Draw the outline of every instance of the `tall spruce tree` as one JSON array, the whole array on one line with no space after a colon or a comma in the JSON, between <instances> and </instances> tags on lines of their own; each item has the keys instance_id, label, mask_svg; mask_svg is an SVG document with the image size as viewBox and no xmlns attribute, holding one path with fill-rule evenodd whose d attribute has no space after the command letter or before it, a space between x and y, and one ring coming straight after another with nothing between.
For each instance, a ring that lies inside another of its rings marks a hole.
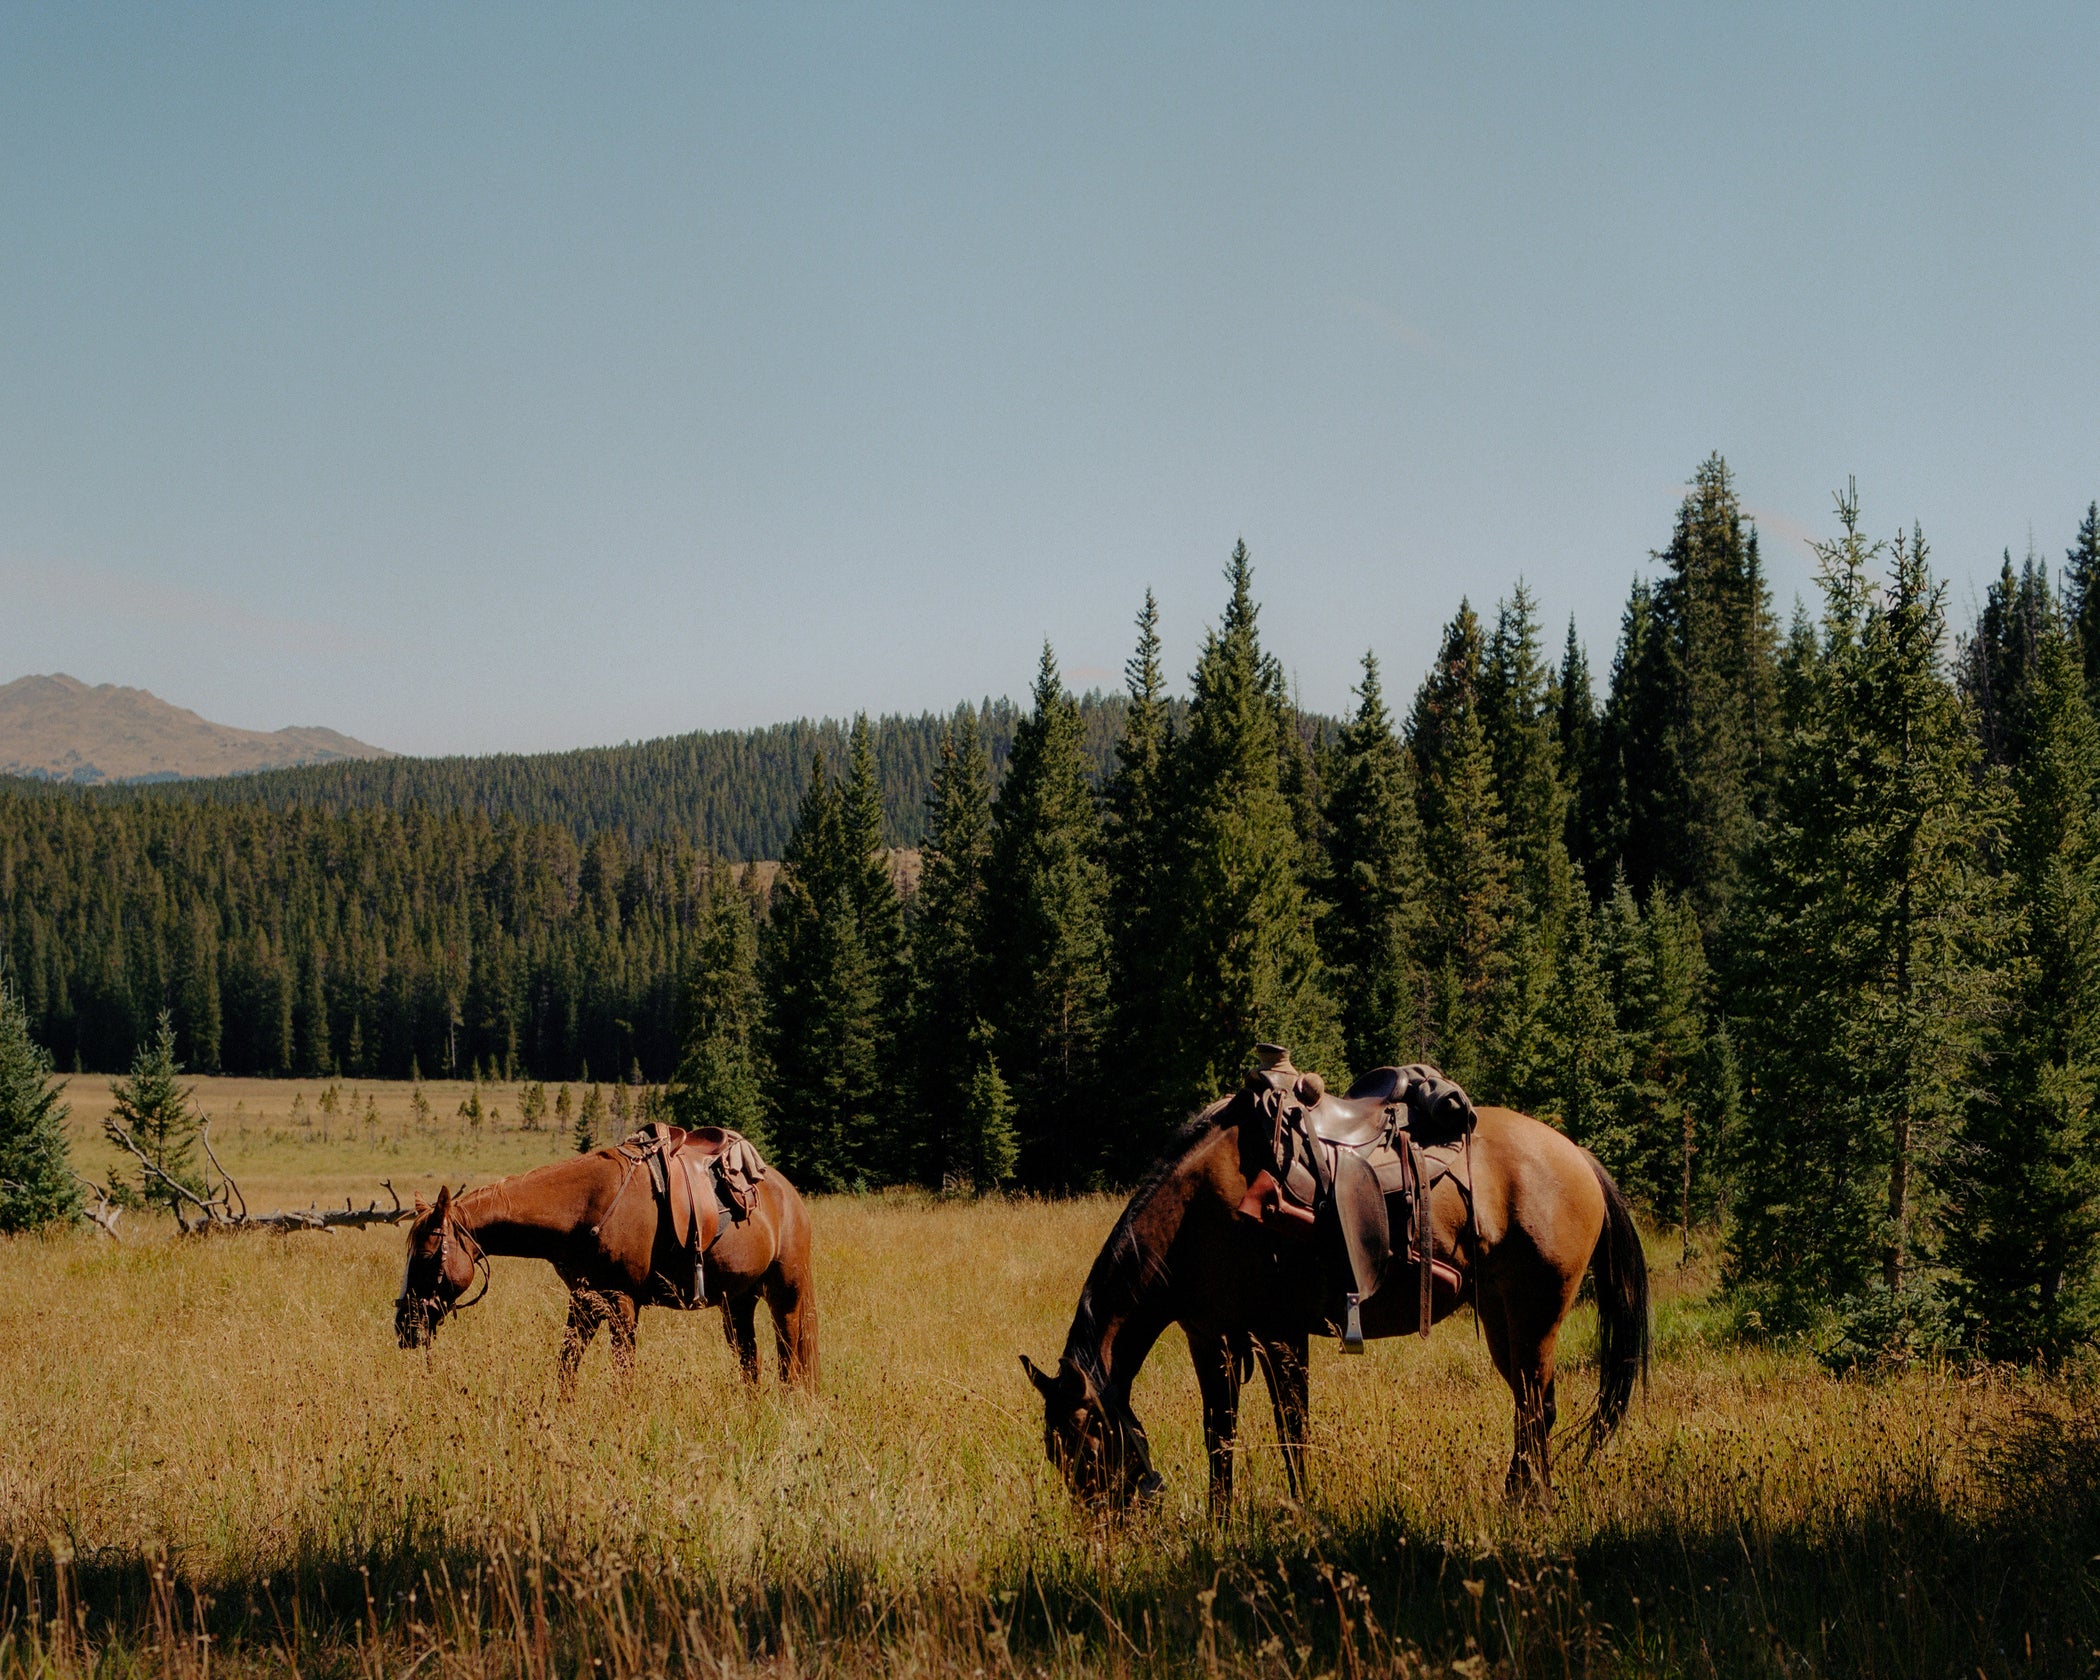
<instances>
[{"instance_id":1,"label":"tall spruce tree","mask_svg":"<svg viewBox=\"0 0 2100 1680\"><path fill-rule=\"evenodd\" d=\"M882 792L875 757L873 728L864 712L855 717L850 738L851 767L839 801L841 864L870 961L885 992L885 1003L894 1013L901 1003L906 951L903 908L885 841Z\"/></svg>"},{"instance_id":2,"label":"tall spruce tree","mask_svg":"<svg viewBox=\"0 0 2100 1680\"><path fill-rule=\"evenodd\" d=\"M1729 1265L1730 1286L1775 1329L1807 1328L1836 1314L1857 1348L1898 1352L1930 1332L1935 1307L1918 1258L1931 1166L1952 1129L1988 996L1988 891L1978 861L1986 826L1977 795L1977 752L1958 698L1942 667L1943 589L1932 580L1921 537L1894 543L1884 590L1867 573L1884 549L1861 536L1855 498L1840 497L1841 538L1819 547L1825 608L1821 656L1809 677L1804 719L1791 741L1737 942L1736 1025L1750 1097L1736 1167Z\"/></svg>"},{"instance_id":3,"label":"tall spruce tree","mask_svg":"<svg viewBox=\"0 0 2100 1680\"><path fill-rule=\"evenodd\" d=\"M1554 691L1555 725L1566 814L1564 842L1570 860L1581 869L1586 879L1592 817L1584 808L1585 791L1595 782L1591 764L1598 750L1599 719L1587 657L1571 613Z\"/></svg>"},{"instance_id":4,"label":"tall spruce tree","mask_svg":"<svg viewBox=\"0 0 2100 1680\"><path fill-rule=\"evenodd\" d=\"M69 1171L69 1147L65 1124L67 1113L48 1053L32 1039L27 1011L11 981L0 976L0 1233L38 1230L74 1218L82 1204L81 1188Z\"/></svg>"},{"instance_id":5,"label":"tall spruce tree","mask_svg":"<svg viewBox=\"0 0 2100 1680\"><path fill-rule=\"evenodd\" d=\"M1126 666L1127 704L1113 772L1105 788L1103 819L1110 957L1110 1031L1123 1123L1107 1143L1107 1168L1119 1178L1131 1178L1153 1158L1180 1117L1180 1107L1164 1081L1162 1049L1167 1028L1165 1005L1173 957L1170 882L1174 733L1167 706L1156 601L1149 589L1137 619L1138 644Z\"/></svg>"},{"instance_id":6,"label":"tall spruce tree","mask_svg":"<svg viewBox=\"0 0 2100 1680\"><path fill-rule=\"evenodd\" d=\"M1561 931L1574 895L1574 874L1566 847L1566 791L1561 772L1553 677L1542 657L1534 601L1521 579L1511 597L1501 604L1487 646L1480 684L1480 711L1494 776L1503 850L1510 862L1511 906L1502 979L1491 1005L1490 1056L1500 1097L1522 1108L1537 1106L1553 1081L1548 1066L1554 1053L1547 1018Z\"/></svg>"},{"instance_id":7,"label":"tall spruce tree","mask_svg":"<svg viewBox=\"0 0 2100 1680\"><path fill-rule=\"evenodd\" d=\"M665 1093L673 1120L685 1127L717 1126L741 1132L762 1150L770 1146L765 1130L763 1065L758 1048L762 1024L754 909L748 896L731 880L728 865L717 862L708 870L708 893L695 935L685 981L685 1018L681 1058Z\"/></svg>"},{"instance_id":8,"label":"tall spruce tree","mask_svg":"<svg viewBox=\"0 0 2100 1680\"><path fill-rule=\"evenodd\" d=\"M1334 756L1326 814L1328 916L1325 943L1332 967L1347 1062L1355 1071L1420 1060L1426 1051L1425 986L1419 951L1423 883L1419 823L1410 757L1397 737L1383 697L1376 657L1366 652L1355 714L1342 733Z\"/></svg>"},{"instance_id":9,"label":"tall spruce tree","mask_svg":"<svg viewBox=\"0 0 2100 1680\"><path fill-rule=\"evenodd\" d=\"M1509 967L1509 939L1513 916L1510 861L1501 844L1503 825L1479 694L1484 647L1478 619L1464 601L1444 633L1438 658L1417 693L1408 726L1408 743L1414 760L1424 863L1431 1057L1447 1075L1481 1096L1498 1095L1490 1054L1495 995Z\"/></svg>"},{"instance_id":10,"label":"tall spruce tree","mask_svg":"<svg viewBox=\"0 0 2100 1680\"><path fill-rule=\"evenodd\" d=\"M1991 1358L2058 1361L2100 1334L2100 977L2100 731L2085 698L2082 663L2075 639L2052 612L2035 624L2031 656L2003 718L2016 800L2005 838L2008 944L2006 1006L1988 1033L1988 1076L1978 1081L1965 1113L1961 1149L1948 1165L1947 1257L1957 1273L1968 1339Z\"/></svg>"},{"instance_id":11,"label":"tall spruce tree","mask_svg":"<svg viewBox=\"0 0 2100 1680\"><path fill-rule=\"evenodd\" d=\"M1065 691L1053 652L1046 642L1032 694L1032 710L1017 728L1007 776L995 804L988 907L994 1038L999 1067L1012 1092L1023 1179L1042 1187L1088 1183L1102 1169L1105 1139L1098 1130L1098 1077L1108 1010L1107 873L1101 861L1102 831L1076 701Z\"/></svg>"},{"instance_id":12,"label":"tall spruce tree","mask_svg":"<svg viewBox=\"0 0 2100 1680\"><path fill-rule=\"evenodd\" d=\"M1259 1040L1289 1046L1300 1065L1339 1078L1346 1068L1338 1016L1327 986L1306 880L1311 864L1281 776L1283 734L1294 723L1278 665L1260 646L1250 558L1242 540L1225 570L1231 592L1221 622L1206 638L1193 677L1186 736L1177 751L1177 825L1170 896L1175 922L1167 1047L1174 1061L1174 1097L1185 1106L1207 1100L1237 1078Z\"/></svg>"},{"instance_id":13,"label":"tall spruce tree","mask_svg":"<svg viewBox=\"0 0 2100 1680\"><path fill-rule=\"evenodd\" d=\"M1963 641L1957 666L1958 682L1975 715L1977 733L1986 761L1997 766L2011 763L2014 753L2015 711L2031 679L2041 639L2059 624L2057 604L2045 569L2031 553L2016 574L2007 549L2004 554L1999 577L1990 584L1973 633Z\"/></svg>"},{"instance_id":14,"label":"tall spruce tree","mask_svg":"<svg viewBox=\"0 0 2100 1680\"><path fill-rule=\"evenodd\" d=\"M766 1051L774 1072L768 1130L784 1166L812 1189L847 1189L877 1179L887 1143L879 1131L884 1117L882 976L863 936L859 899L867 878L864 830L848 832L843 792L831 783L819 754L784 854L761 954Z\"/></svg>"},{"instance_id":15,"label":"tall spruce tree","mask_svg":"<svg viewBox=\"0 0 2100 1680\"><path fill-rule=\"evenodd\" d=\"M205 1188L198 1158L200 1118L191 1091L180 1084L181 1064L176 1057L176 1038L171 1014L162 1010L154 1039L139 1050L128 1076L111 1084L112 1110L103 1123L112 1141L127 1142L158 1171L140 1165L138 1192L143 1204L163 1207L179 1216L186 1204L176 1185L201 1196Z\"/></svg>"},{"instance_id":16,"label":"tall spruce tree","mask_svg":"<svg viewBox=\"0 0 2100 1680\"><path fill-rule=\"evenodd\" d=\"M1779 719L1776 684L1777 629L1765 588L1756 534L1744 521L1731 473L1715 454L1697 468L1667 548L1655 557L1667 568L1644 605L1637 588L1609 710L1611 724L1615 857L1586 859L1593 888L1610 867L1622 861L1638 894L1660 880L1678 894L1689 894L1708 930L1716 925L1729 900L1766 796Z\"/></svg>"},{"instance_id":17,"label":"tall spruce tree","mask_svg":"<svg viewBox=\"0 0 2100 1680\"><path fill-rule=\"evenodd\" d=\"M1615 874L1622 868L1643 881L1653 878L1657 867L1655 857L1668 816L1654 804L1655 775L1640 766L1671 749L1667 697L1673 687L1669 642L1657 628L1652 589L1645 580L1635 579L1624 610L1607 697L1583 771L1584 780L1578 792L1579 858L1593 899L1601 900L1612 891Z\"/></svg>"},{"instance_id":18,"label":"tall spruce tree","mask_svg":"<svg viewBox=\"0 0 2100 1680\"><path fill-rule=\"evenodd\" d=\"M1509 599L1500 604L1480 675L1479 708L1495 780L1503 850L1511 865L1511 886L1519 913L1526 921L1556 930L1571 900L1572 876L1565 840L1566 804L1552 675L1542 657L1535 602L1521 579Z\"/></svg>"},{"instance_id":19,"label":"tall spruce tree","mask_svg":"<svg viewBox=\"0 0 2100 1680\"><path fill-rule=\"evenodd\" d=\"M990 997L987 882L992 840L990 763L976 709L965 703L949 720L928 801L927 833L913 924L913 1042L916 1053L917 1120L913 1128L921 1143L915 1174L936 1185L953 1178L978 1180L982 1149L970 1102L988 1062ZM1003 1079L998 1094L1006 1101Z\"/></svg>"}]
</instances>

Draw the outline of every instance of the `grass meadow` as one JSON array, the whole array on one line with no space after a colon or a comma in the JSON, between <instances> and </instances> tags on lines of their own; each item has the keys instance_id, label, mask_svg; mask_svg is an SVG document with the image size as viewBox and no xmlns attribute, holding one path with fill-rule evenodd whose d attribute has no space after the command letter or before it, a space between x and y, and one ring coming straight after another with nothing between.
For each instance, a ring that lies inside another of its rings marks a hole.
<instances>
[{"instance_id":1,"label":"grass meadow","mask_svg":"<svg viewBox=\"0 0 2100 1680\"><path fill-rule=\"evenodd\" d=\"M1185 1349L1170 1335L1135 1389L1169 1489L1143 1516L1106 1526L1075 1513L1041 1455L1038 1407L1014 1356L1052 1357L1116 1204L884 1196L816 1201L823 1387L815 1399L738 1385L714 1314L644 1313L638 1375L618 1384L601 1340L572 1404L553 1393L562 1293L544 1265L498 1260L488 1302L445 1328L429 1356L398 1351L390 1327L403 1241L398 1230L176 1239L168 1222L126 1214L121 1244L87 1232L0 1243L0 1537L9 1561L0 1614L0 1670L14 1674L595 1675L688 1674L1458 1676L2092 1675L2100 1671L2100 1446L2087 1393L2069 1382L1943 1369L1838 1381L1804 1357L1729 1341L1707 1261L1681 1266L1675 1236L1651 1243L1658 1299L1654 1381L1616 1442L1592 1465L1564 1462L1551 1509L1510 1510L1501 1493L1511 1434L1507 1396L1464 1314L1427 1342L1377 1344L1362 1360L1314 1346L1314 1493L1302 1510L1288 1505L1265 1400L1250 1388L1239 1510L1221 1527L1207 1520L1197 1399ZM467 1087L370 1085L251 1081L199 1081L220 1153L256 1210L492 1178L557 1156L566 1138L518 1129L515 1090L483 1087L497 1114L476 1129L456 1113ZM83 1171L113 1165L96 1134L107 1081L75 1078L70 1094ZM1588 1309L1575 1320L1562 1414L1580 1414L1591 1395Z\"/></svg>"}]
</instances>

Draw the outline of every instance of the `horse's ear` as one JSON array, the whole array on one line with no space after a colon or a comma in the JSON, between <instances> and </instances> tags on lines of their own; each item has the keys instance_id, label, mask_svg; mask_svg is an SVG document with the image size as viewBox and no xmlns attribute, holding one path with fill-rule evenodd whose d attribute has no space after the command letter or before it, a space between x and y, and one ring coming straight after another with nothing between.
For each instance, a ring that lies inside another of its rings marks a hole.
<instances>
[{"instance_id":1,"label":"horse's ear","mask_svg":"<svg viewBox=\"0 0 2100 1680\"><path fill-rule=\"evenodd\" d=\"M449 1208L452 1198L452 1194L448 1186L440 1185L434 1206L436 1211L442 1214Z\"/></svg>"},{"instance_id":2,"label":"horse's ear","mask_svg":"<svg viewBox=\"0 0 2100 1680\"><path fill-rule=\"evenodd\" d=\"M1022 1365L1029 1379L1039 1392L1047 1397L1055 1386L1055 1380L1038 1368L1026 1354L1022 1353L1019 1357Z\"/></svg>"}]
</instances>

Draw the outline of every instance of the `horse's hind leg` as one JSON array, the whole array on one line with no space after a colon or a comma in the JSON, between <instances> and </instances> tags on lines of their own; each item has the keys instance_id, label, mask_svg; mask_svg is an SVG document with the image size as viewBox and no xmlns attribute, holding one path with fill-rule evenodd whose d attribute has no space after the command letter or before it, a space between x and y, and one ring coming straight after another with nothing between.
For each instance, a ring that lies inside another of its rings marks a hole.
<instances>
[{"instance_id":1,"label":"horse's hind leg","mask_svg":"<svg viewBox=\"0 0 2100 1680\"><path fill-rule=\"evenodd\" d=\"M603 1296L586 1288L572 1287L569 1312L564 1331L557 1372L559 1394L565 1399L573 1398L578 1368L586 1349L607 1316L607 1305Z\"/></svg>"},{"instance_id":2,"label":"horse's hind leg","mask_svg":"<svg viewBox=\"0 0 2100 1680\"><path fill-rule=\"evenodd\" d=\"M722 1304L722 1321L725 1338L745 1380L754 1384L760 1379L755 1318L758 1292L750 1291L741 1295L728 1298Z\"/></svg>"},{"instance_id":3,"label":"horse's hind leg","mask_svg":"<svg viewBox=\"0 0 2100 1680\"><path fill-rule=\"evenodd\" d=\"M1285 1337L1257 1337L1254 1344L1270 1394L1280 1447L1292 1500L1302 1502L1306 1494L1305 1459L1309 1414L1309 1375L1307 1338L1303 1333Z\"/></svg>"},{"instance_id":4,"label":"horse's hind leg","mask_svg":"<svg viewBox=\"0 0 2100 1680\"><path fill-rule=\"evenodd\" d=\"M763 1287L774 1322L782 1382L814 1391L817 1385L817 1318L813 1287L805 1280L793 1279L777 1264L767 1272Z\"/></svg>"},{"instance_id":5,"label":"horse's hind leg","mask_svg":"<svg viewBox=\"0 0 2100 1680\"><path fill-rule=\"evenodd\" d=\"M1551 1499L1550 1437L1557 1415L1556 1390L1557 1320L1542 1330L1502 1299L1491 1299L1480 1318L1493 1362L1512 1392L1514 1407L1514 1451L1505 1486L1511 1499Z\"/></svg>"},{"instance_id":6,"label":"horse's hind leg","mask_svg":"<svg viewBox=\"0 0 2100 1680\"><path fill-rule=\"evenodd\" d=\"M1226 1333L1184 1327L1202 1399L1204 1437L1209 1460L1209 1509L1214 1520L1229 1515L1233 1492L1234 1453L1242 1369L1233 1337Z\"/></svg>"}]
</instances>

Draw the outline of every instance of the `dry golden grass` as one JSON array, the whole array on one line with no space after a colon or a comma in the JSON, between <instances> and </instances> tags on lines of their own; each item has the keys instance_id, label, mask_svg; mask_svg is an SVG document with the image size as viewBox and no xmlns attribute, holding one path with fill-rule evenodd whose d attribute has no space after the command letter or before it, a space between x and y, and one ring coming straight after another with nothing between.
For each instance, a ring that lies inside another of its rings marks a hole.
<instances>
[{"instance_id":1,"label":"dry golden grass","mask_svg":"<svg viewBox=\"0 0 2100 1680\"><path fill-rule=\"evenodd\" d=\"M1513 1511L1502 1500L1509 1403L1466 1319L1355 1361L1315 1344L1315 1494L1304 1511L1287 1506L1264 1399L1250 1387L1240 1512L1221 1530L1207 1522L1196 1396L1185 1351L1170 1333L1135 1390L1170 1489L1152 1512L1108 1529L1075 1514L1041 1457L1038 1410L1014 1354L1054 1355L1114 1202L953 1202L897 1196L816 1202L824 1392L814 1399L736 1383L715 1315L644 1314L639 1372L624 1388L597 1347L573 1404L556 1400L551 1371L564 1300L546 1266L498 1260L489 1301L445 1328L431 1356L399 1352L390 1327L402 1246L398 1231L177 1240L143 1222L122 1246L85 1234L0 1244L0 1536L13 1550L0 1669L201 1672L207 1666L369 1674L731 1671L1336 1673L2092 1674L2100 1660L2092 1565L2100 1452L2064 1388L1927 1370L1877 1382L1832 1380L1804 1358L1731 1346L1715 1334L1710 1272L1657 1245L1659 1353L1653 1386L1618 1441L1592 1466L1563 1465L1554 1509ZM367 1085L378 1119L310 1138L290 1110L314 1111L319 1085L200 1081L224 1158L258 1207L487 1177L553 1157L562 1139L514 1131L515 1096L494 1096L507 1122L468 1135L453 1091L425 1088L439 1122L409 1126L406 1088ZM1575 1325L1564 1414L1588 1404L1588 1310ZM73 1082L85 1156L104 1081Z\"/></svg>"}]
</instances>

